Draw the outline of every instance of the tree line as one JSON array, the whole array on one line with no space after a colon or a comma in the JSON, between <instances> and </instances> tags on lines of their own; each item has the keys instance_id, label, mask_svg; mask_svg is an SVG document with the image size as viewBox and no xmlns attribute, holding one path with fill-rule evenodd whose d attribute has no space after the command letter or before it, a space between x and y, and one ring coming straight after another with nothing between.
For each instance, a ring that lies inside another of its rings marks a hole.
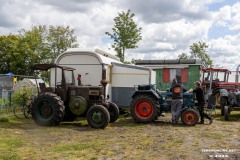
<instances>
[{"instance_id":1,"label":"tree line","mask_svg":"<svg viewBox=\"0 0 240 160\"><path fill-rule=\"evenodd\" d=\"M18 34L0 35L0 58L1 56L0 64L1 68L0 69L1 75L10 72L20 75L30 75L29 69L33 64L40 63L54 63L55 58L61 53L70 48L74 48L79 46L74 42L77 42L77 38L74 34L74 30L67 26L66 27L62 26L57 26L49 25L51 26L43 25L36 25L27 30L25 29L18 30Z\"/></svg>"}]
</instances>

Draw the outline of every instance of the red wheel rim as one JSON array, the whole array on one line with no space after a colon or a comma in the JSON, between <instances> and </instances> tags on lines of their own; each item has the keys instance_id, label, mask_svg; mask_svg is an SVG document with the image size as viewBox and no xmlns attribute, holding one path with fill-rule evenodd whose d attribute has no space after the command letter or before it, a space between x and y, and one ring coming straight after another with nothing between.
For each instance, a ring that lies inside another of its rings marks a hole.
<instances>
[{"instance_id":1,"label":"red wheel rim","mask_svg":"<svg viewBox=\"0 0 240 160\"><path fill-rule=\"evenodd\" d=\"M196 119L196 117L194 113L192 112L186 112L184 115L184 119L185 123L189 125L194 123Z\"/></svg>"},{"instance_id":2,"label":"red wheel rim","mask_svg":"<svg viewBox=\"0 0 240 160\"><path fill-rule=\"evenodd\" d=\"M143 119L146 119L152 116L153 112L153 107L151 103L147 101L140 101L142 102L138 102L135 107L135 112L137 116Z\"/></svg>"}]
</instances>

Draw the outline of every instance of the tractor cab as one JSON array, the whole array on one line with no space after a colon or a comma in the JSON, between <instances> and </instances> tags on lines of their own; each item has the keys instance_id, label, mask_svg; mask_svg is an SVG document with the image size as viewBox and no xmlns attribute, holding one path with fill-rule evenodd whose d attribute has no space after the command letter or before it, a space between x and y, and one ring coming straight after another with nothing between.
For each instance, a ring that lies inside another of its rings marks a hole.
<instances>
[{"instance_id":1,"label":"tractor cab","mask_svg":"<svg viewBox=\"0 0 240 160\"><path fill-rule=\"evenodd\" d=\"M228 82L229 75L231 72L226 69L207 68L202 70L203 71L202 80L202 85L205 91L205 93L209 93L210 92L214 89L221 87L224 85L226 85Z\"/></svg>"},{"instance_id":2,"label":"tractor cab","mask_svg":"<svg viewBox=\"0 0 240 160\"><path fill-rule=\"evenodd\" d=\"M39 83L39 89L38 87L39 92L48 92L55 93L60 96L63 101L67 100L66 99L66 94L65 94L70 86L74 86L75 84L74 71L75 69L73 68L62 66L57 65L53 64L37 64L32 67L32 70L47 71L45 72L50 71L51 76L50 77L50 81L49 88L48 86L47 88L45 83Z\"/></svg>"}]
</instances>

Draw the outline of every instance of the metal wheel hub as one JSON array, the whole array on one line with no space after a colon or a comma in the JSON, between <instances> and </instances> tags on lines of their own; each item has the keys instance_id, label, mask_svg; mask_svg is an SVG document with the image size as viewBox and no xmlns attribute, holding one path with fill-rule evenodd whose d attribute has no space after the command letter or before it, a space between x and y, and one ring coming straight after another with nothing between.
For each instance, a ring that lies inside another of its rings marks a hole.
<instances>
[{"instance_id":1,"label":"metal wheel hub","mask_svg":"<svg viewBox=\"0 0 240 160\"><path fill-rule=\"evenodd\" d=\"M146 118L150 117L153 113L153 108L151 104L151 103L144 101L142 102L140 102L136 105L135 110L138 115L139 116L141 117Z\"/></svg>"},{"instance_id":2,"label":"metal wheel hub","mask_svg":"<svg viewBox=\"0 0 240 160\"><path fill-rule=\"evenodd\" d=\"M95 111L92 116L92 120L96 123L101 123L103 119L103 115L102 112L98 111Z\"/></svg>"},{"instance_id":3,"label":"metal wheel hub","mask_svg":"<svg viewBox=\"0 0 240 160\"><path fill-rule=\"evenodd\" d=\"M43 105L42 107L41 105L40 111L42 115L47 116L51 114L52 112L52 108L48 103L44 102Z\"/></svg>"},{"instance_id":4,"label":"metal wheel hub","mask_svg":"<svg viewBox=\"0 0 240 160\"><path fill-rule=\"evenodd\" d=\"M195 120L195 115L193 113L189 112L187 112L186 114L185 112L184 119L187 124L190 124L194 122Z\"/></svg>"}]
</instances>

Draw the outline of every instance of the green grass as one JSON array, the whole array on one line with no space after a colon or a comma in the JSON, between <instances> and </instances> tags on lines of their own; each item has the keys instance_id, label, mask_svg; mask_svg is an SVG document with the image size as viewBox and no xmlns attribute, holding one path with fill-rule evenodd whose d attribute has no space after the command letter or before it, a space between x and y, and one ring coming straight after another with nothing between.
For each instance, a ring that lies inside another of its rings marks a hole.
<instances>
[{"instance_id":1,"label":"green grass","mask_svg":"<svg viewBox=\"0 0 240 160\"><path fill-rule=\"evenodd\" d=\"M0 117L0 122L9 122L9 118L5 117Z\"/></svg>"},{"instance_id":2,"label":"green grass","mask_svg":"<svg viewBox=\"0 0 240 160\"><path fill-rule=\"evenodd\" d=\"M55 147L54 151L58 152L62 152L77 151L88 150L94 147L92 147L92 146L84 144L70 144L66 145L60 146Z\"/></svg>"},{"instance_id":3,"label":"green grass","mask_svg":"<svg viewBox=\"0 0 240 160\"><path fill-rule=\"evenodd\" d=\"M170 122L171 117L169 113L164 117L159 117L159 121L151 124L136 124L131 118L122 116L116 123L111 124L105 129L98 130L90 128L84 118L78 119L78 121L70 123L64 123L55 127L42 127L37 125L30 119L18 119L8 115L8 121L0 122L0 160L42 159L46 159L50 160L55 159L71 160L80 159L88 159L92 160L103 159L166 159L206 159L206 154L201 153L201 149L213 149L220 148L240 149L237 137L240 131L240 121L224 121L217 115L212 125L198 125L194 127L178 126L172 126ZM232 112L232 117L239 117L239 112Z\"/></svg>"}]
</instances>

